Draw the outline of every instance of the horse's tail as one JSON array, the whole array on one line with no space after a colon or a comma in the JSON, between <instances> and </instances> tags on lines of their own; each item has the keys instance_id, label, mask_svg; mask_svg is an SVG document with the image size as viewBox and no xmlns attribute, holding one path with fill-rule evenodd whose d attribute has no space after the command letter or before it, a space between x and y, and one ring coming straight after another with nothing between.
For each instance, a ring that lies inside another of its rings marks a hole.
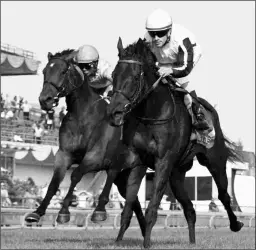
<instances>
[{"instance_id":1,"label":"horse's tail","mask_svg":"<svg viewBox=\"0 0 256 250\"><path fill-rule=\"evenodd\" d=\"M242 151L237 149L237 147L236 143L235 143L230 140L224 135L223 134L225 144L225 148L227 153L228 161L233 163L238 162L244 163Z\"/></svg>"},{"instance_id":2,"label":"horse's tail","mask_svg":"<svg viewBox=\"0 0 256 250\"><path fill-rule=\"evenodd\" d=\"M217 144L216 146L223 149L228 161L233 163L238 162L244 163L243 155L241 150L238 150L237 144L225 136L221 128L218 114L215 108L205 100L204 99L199 97L198 99L203 106L212 113L213 118L213 122L216 134L216 138L215 143Z\"/></svg>"}]
</instances>

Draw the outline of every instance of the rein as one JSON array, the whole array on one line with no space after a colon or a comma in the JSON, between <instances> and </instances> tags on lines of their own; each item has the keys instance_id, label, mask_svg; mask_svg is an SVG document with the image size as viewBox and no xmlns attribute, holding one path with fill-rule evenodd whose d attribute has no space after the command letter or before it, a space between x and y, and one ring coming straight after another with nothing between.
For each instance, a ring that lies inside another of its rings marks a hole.
<instances>
[{"instance_id":1,"label":"rein","mask_svg":"<svg viewBox=\"0 0 256 250\"><path fill-rule=\"evenodd\" d=\"M162 76L159 77L142 97L139 100L138 98L141 92L142 88L142 82L144 73L141 68L140 80L138 88L135 91L136 98L131 98L129 97L124 93L120 90L114 90L113 92L119 93L120 94L124 96L130 103L126 104L124 110L125 114L129 113L129 112L144 100L158 85L162 78ZM174 107L172 115L168 118L164 119L158 119L142 117L135 117L138 119L142 122L146 123L150 123L148 122L154 123L154 125L159 125L164 124L168 122L174 118L176 111L176 107L174 98L169 86L168 84L168 89L170 93ZM143 63L135 60L119 60L118 63L123 63L136 64L142 66L143 66ZM134 99L134 101L131 100Z\"/></svg>"},{"instance_id":2,"label":"rein","mask_svg":"<svg viewBox=\"0 0 256 250\"><path fill-rule=\"evenodd\" d=\"M68 93L67 89L71 86L72 91L76 90L78 88L83 84L84 80L84 76L81 70L77 65L73 64L75 70L78 72L82 79L82 83L77 85L72 82L74 81L70 79L70 73L69 75L71 68L71 63L68 62L64 59L59 57L51 58L53 59L57 59L61 60L65 62L67 66L67 69L64 75L64 79L66 79L67 76L67 81L63 81L65 82L59 87L54 84L54 83L46 81L44 81L44 84L47 83L51 85L57 90L57 94L55 98L54 96L54 102L53 107L55 107L58 105L59 99L60 98L65 96L69 94L70 90Z\"/></svg>"}]
</instances>

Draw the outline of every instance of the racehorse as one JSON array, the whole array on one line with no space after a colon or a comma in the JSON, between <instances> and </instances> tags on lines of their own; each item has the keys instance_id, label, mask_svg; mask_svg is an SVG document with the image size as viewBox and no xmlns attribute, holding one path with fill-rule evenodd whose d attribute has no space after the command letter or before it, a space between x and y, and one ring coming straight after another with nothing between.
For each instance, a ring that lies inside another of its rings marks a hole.
<instances>
[{"instance_id":1,"label":"racehorse","mask_svg":"<svg viewBox=\"0 0 256 250\"><path fill-rule=\"evenodd\" d=\"M107 110L112 126L123 126L123 142L130 148L137 163L131 171L128 180L125 206L121 218L121 227L116 241L121 240L132 215L132 205L136 198L140 183L145 170L141 166L148 166L155 170L155 174L152 197L145 213L146 229L143 245L147 249L150 245L150 235L157 218L157 210L159 206L168 180L176 198L182 206L188 225L190 243L195 243L195 230L196 214L191 201L184 188L185 173L193 166L193 159L195 154L200 164L208 168L218 187L218 197L226 209L230 222L230 229L235 232L239 231L243 225L237 218L231 208L230 197L227 191L227 184L226 165L227 161L242 161L238 152L233 147L233 143L225 137L221 129L217 112L208 102L200 98L201 104L207 109L216 133L213 146L209 148L190 140L192 129L191 118L183 102L184 92L176 91L172 84L162 84L161 79L157 74L156 58L145 41L141 39L123 49L121 37L117 43L119 60L113 72L113 94Z\"/></svg>"},{"instance_id":2,"label":"racehorse","mask_svg":"<svg viewBox=\"0 0 256 250\"><path fill-rule=\"evenodd\" d=\"M74 63L75 50L65 50L54 55L48 53L48 62L43 71L44 77L43 89L40 94L39 101L42 109L48 111L58 104L59 98L66 97L67 113L63 119L59 131L59 148L55 157L54 172L45 197L39 207L33 212L29 214L25 218L27 222L38 222L40 217L44 215L49 204L53 196L56 192L68 169L74 164L80 164L73 171L71 177L71 184L57 218L57 223L64 223L70 220L69 206L71 202L74 188L84 175L89 172L97 172L103 170L107 171L107 180L104 188L99 198L100 199L91 219L98 222L106 219L106 214L105 205L109 200L109 194L114 180L121 195L125 198L126 192L126 185L123 185L126 181L129 169L122 170L125 154L125 148L120 139L121 132L120 128L115 128L109 125L106 114L106 108L107 104L103 99L99 97L99 90L94 90L90 85L89 79L85 77L79 67ZM144 235L144 216L138 198L133 208L141 227L142 234ZM110 80L102 76L92 84L103 86ZM118 175L118 178L114 178Z\"/></svg>"}]
</instances>

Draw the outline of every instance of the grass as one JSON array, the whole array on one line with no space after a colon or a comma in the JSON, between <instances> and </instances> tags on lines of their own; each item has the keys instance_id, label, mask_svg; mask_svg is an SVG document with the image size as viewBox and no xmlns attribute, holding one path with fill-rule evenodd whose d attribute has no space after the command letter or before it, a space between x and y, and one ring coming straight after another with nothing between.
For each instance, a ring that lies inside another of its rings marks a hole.
<instances>
[{"instance_id":1,"label":"grass","mask_svg":"<svg viewBox=\"0 0 256 250\"><path fill-rule=\"evenodd\" d=\"M37 229L11 229L5 230L1 229L1 249L141 249L143 241L143 239L139 230L129 229L127 231L122 242L117 244L113 243L119 230L110 229L108 230L100 229L88 230L84 231L78 230L65 230L47 229L43 230ZM255 228L243 228L241 232L237 233L231 232L228 228L210 229L196 229L196 237L197 245L192 245L188 244L188 229L169 228L171 229L156 229L152 231L151 240L152 244L150 248L155 249L255 249Z\"/></svg>"}]
</instances>

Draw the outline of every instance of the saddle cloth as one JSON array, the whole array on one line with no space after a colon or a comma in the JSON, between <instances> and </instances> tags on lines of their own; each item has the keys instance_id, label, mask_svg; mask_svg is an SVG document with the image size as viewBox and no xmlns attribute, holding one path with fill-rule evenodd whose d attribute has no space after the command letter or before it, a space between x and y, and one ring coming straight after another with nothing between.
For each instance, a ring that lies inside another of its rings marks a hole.
<instances>
[{"instance_id":1,"label":"saddle cloth","mask_svg":"<svg viewBox=\"0 0 256 250\"><path fill-rule=\"evenodd\" d=\"M190 139L191 141L196 140L197 142L197 143L201 144L207 148L208 149L212 147L213 147L214 143L215 135L215 130L212 119L211 112L206 109L202 104L200 104L201 108L201 111L205 117L209 125L209 129L207 130L197 130L193 128L192 133ZM187 93L183 88L174 86L172 84L173 89L177 91L183 92L185 94Z\"/></svg>"},{"instance_id":2,"label":"saddle cloth","mask_svg":"<svg viewBox=\"0 0 256 250\"><path fill-rule=\"evenodd\" d=\"M204 115L209 125L209 129L207 130L197 130L193 128L192 134L191 135L190 140L196 140L197 142L197 143L201 144L207 148L208 149L212 147L213 147L215 138L215 129L213 124L212 117L210 111L206 110L201 103L201 111Z\"/></svg>"}]
</instances>

